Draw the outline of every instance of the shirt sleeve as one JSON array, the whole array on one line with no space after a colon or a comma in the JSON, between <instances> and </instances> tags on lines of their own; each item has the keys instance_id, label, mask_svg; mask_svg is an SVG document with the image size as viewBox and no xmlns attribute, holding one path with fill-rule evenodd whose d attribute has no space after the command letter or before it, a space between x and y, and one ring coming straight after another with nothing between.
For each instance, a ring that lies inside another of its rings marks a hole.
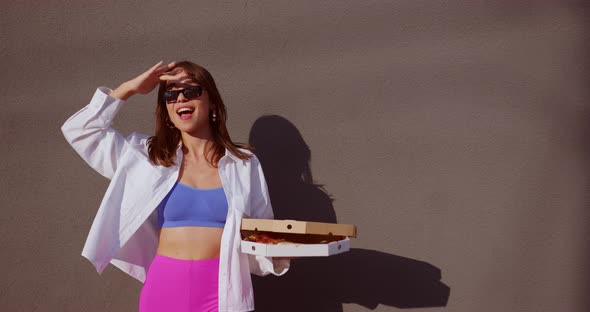
<instances>
[{"instance_id":1,"label":"shirt sleeve","mask_svg":"<svg viewBox=\"0 0 590 312\"><path fill-rule=\"evenodd\" d=\"M81 157L96 171L108 179L112 178L127 145L126 143L137 135L135 132L125 139L118 131L111 127L113 120L125 101L108 95L113 91L106 87L98 87L93 96L89 104L84 107L67 119L60 129L68 142Z\"/></svg>"},{"instance_id":2,"label":"shirt sleeve","mask_svg":"<svg viewBox=\"0 0 590 312\"><path fill-rule=\"evenodd\" d=\"M257 157L253 153L251 160L251 180L250 211L251 213L250 218L265 219L275 219L266 181L262 167ZM273 259L273 257L268 257L248 254L250 269L250 273L260 276L265 276L271 274L279 276L285 274L290 268L290 259Z\"/></svg>"}]
</instances>

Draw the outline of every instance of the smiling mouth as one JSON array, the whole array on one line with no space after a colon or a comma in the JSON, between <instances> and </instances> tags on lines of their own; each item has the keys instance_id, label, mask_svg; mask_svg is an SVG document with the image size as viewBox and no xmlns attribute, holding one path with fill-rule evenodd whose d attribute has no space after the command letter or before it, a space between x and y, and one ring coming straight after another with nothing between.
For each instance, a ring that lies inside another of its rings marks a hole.
<instances>
[{"instance_id":1,"label":"smiling mouth","mask_svg":"<svg viewBox=\"0 0 590 312\"><path fill-rule=\"evenodd\" d=\"M182 108L181 108L176 112L180 115L187 113L193 113L195 109L193 108L188 107L184 107Z\"/></svg>"},{"instance_id":2,"label":"smiling mouth","mask_svg":"<svg viewBox=\"0 0 590 312\"><path fill-rule=\"evenodd\" d=\"M195 108L187 107L183 107L179 109L178 108L177 113L181 120L185 120L191 118L193 113L195 110Z\"/></svg>"}]
</instances>

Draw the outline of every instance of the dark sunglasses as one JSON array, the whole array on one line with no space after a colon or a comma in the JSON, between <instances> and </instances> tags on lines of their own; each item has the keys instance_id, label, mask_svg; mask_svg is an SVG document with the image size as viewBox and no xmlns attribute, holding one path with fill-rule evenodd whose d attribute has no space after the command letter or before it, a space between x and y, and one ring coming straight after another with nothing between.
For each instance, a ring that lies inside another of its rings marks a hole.
<instances>
[{"instance_id":1,"label":"dark sunglasses","mask_svg":"<svg viewBox=\"0 0 590 312\"><path fill-rule=\"evenodd\" d=\"M182 93L184 97L190 100L193 99L197 98L201 96L204 89L202 86L193 86L191 87L179 90L169 90L164 92L163 97L164 101L167 103L176 103L179 93L183 92Z\"/></svg>"}]
</instances>

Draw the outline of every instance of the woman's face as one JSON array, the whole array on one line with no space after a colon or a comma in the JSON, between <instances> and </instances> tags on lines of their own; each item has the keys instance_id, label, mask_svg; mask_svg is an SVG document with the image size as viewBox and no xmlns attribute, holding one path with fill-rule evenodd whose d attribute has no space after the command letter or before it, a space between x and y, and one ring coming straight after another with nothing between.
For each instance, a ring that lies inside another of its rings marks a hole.
<instances>
[{"instance_id":1,"label":"woman's face","mask_svg":"<svg viewBox=\"0 0 590 312\"><path fill-rule=\"evenodd\" d=\"M179 93L175 103L166 103L168 115L172 123L181 131L189 133L198 133L203 130L204 127L209 127L209 113L211 109L207 90L203 90L199 97L191 99L187 99L182 92ZM180 90L188 88L192 86L198 86L199 84L191 80L191 79L183 69L183 71L174 76L178 79L167 81L166 90Z\"/></svg>"}]
</instances>

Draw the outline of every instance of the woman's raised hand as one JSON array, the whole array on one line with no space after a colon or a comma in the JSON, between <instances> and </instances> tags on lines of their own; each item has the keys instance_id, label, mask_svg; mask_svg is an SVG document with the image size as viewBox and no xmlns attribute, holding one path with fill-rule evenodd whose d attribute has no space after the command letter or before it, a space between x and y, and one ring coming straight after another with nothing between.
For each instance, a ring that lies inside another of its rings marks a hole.
<instances>
[{"instance_id":1,"label":"woman's raised hand","mask_svg":"<svg viewBox=\"0 0 590 312\"><path fill-rule=\"evenodd\" d=\"M130 88L137 93L146 94L152 91L155 87L159 85L160 81L160 76L164 74L169 75L174 75L183 70L180 68L175 69L175 71L171 72L167 72L171 69L176 65L176 62L172 62L167 65L161 66L164 61L160 61L145 72L141 74L135 78L127 82Z\"/></svg>"},{"instance_id":2,"label":"woman's raised hand","mask_svg":"<svg viewBox=\"0 0 590 312\"><path fill-rule=\"evenodd\" d=\"M143 73L136 77L122 84L109 95L125 100L134 94L146 94L152 91L160 82L162 77L171 77L183 71L182 68L178 68L171 70L176 64L176 62L172 62L167 65L162 65L163 61L160 61Z\"/></svg>"}]
</instances>

